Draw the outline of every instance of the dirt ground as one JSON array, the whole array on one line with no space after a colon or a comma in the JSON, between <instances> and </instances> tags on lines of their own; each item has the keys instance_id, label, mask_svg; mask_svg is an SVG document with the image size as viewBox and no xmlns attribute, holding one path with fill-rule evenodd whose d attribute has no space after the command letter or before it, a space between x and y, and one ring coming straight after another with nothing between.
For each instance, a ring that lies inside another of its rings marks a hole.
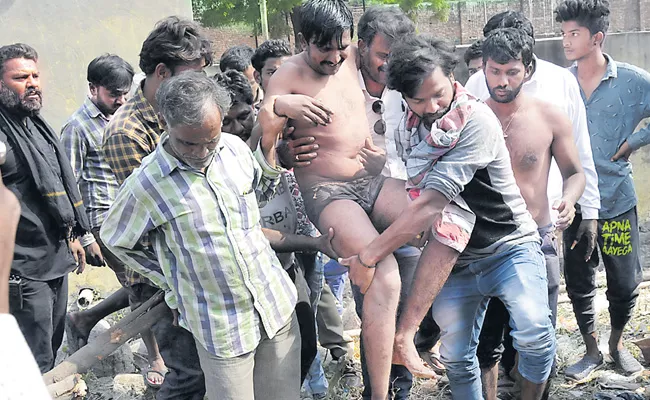
<instances>
[{"instance_id":1,"label":"dirt ground","mask_svg":"<svg viewBox=\"0 0 650 400\"><path fill-rule=\"evenodd\" d=\"M554 400L593 399L609 399L604 395L613 395L625 391L621 389L606 389L607 384L634 384L638 387L635 391L650 400L650 364L646 363L633 341L650 337L650 287L643 287L640 292L634 314L624 333L626 345L647 369L638 376L630 379L617 375L610 363L603 369L594 373L589 381L579 384L571 383L564 378L563 372L566 367L576 361L582 356L584 349L571 306L565 293L560 295L557 329L559 372L557 377L553 382L550 398ZM88 272L70 279L70 303L76 302L76 295L81 287L94 287L101 297L105 297L120 286L108 268L91 268ZM96 400L130 400L153 399L154 394L151 389L137 393L133 392L117 394L113 390L113 376L98 376L92 370L85 376L90 392L87 399ZM451 399L447 378L443 377L437 382L426 380L416 380L409 399L418 400ZM607 346L609 318L605 293L605 274L601 270L598 274L599 289L596 304L601 351L607 354ZM330 390L329 400L354 400L361 399L360 390L343 389L334 385ZM345 299L344 325L346 329L357 329L359 322L355 315L351 295L347 293ZM650 252L650 235L644 225L642 229L642 265L646 266L646 278L650 275L650 256L645 254ZM502 379L505 384L500 387L500 399L517 398L512 382ZM336 372L332 363L325 367L327 377L336 381ZM358 368L358 342L354 352ZM108 319L112 322L121 317L115 315ZM137 373L142 366L135 365L133 372Z\"/></svg>"}]
</instances>

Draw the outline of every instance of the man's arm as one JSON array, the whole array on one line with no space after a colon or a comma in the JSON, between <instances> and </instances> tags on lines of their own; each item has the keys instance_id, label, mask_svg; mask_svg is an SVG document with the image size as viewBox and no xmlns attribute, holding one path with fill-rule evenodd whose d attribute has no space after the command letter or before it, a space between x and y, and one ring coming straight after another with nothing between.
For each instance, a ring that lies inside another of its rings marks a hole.
<instances>
[{"instance_id":1,"label":"man's arm","mask_svg":"<svg viewBox=\"0 0 650 400\"><path fill-rule=\"evenodd\" d=\"M437 162L425 177L425 189L420 195L398 218L393 224L359 254L357 261L372 266L422 232L429 229L440 215L445 206L464 190L465 185L472 180L477 170L485 168L496 159L499 151L507 152L500 124L492 112L487 110L476 110L461 133L457 145Z\"/></svg>"},{"instance_id":2,"label":"man's arm","mask_svg":"<svg viewBox=\"0 0 650 400\"><path fill-rule=\"evenodd\" d=\"M6 360L11 360L11 362L3 362L0 366L0 397L10 399L43 399L50 398L37 365L20 329L15 319L9 312L9 277L14 254L15 238L21 210L20 205L15 195L5 187L0 174L0 224L3 228L0 232L0 332L2 332L2 339L0 343L0 352Z\"/></svg>"},{"instance_id":3,"label":"man's arm","mask_svg":"<svg viewBox=\"0 0 650 400\"><path fill-rule=\"evenodd\" d=\"M332 248L331 241L334 235L333 227L329 229L328 235L324 235L319 237L313 237L302 235L284 233L276 230L261 228L264 234L274 251L279 253L298 252L321 252L334 259L339 257Z\"/></svg>"},{"instance_id":4,"label":"man's arm","mask_svg":"<svg viewBox=\"0 0 650 400\"><path fill-rule=\"evenodd\" d=\"M619 154L626 159L630 156L632 152L646 145L650 144L650 123L630 136L626 140L613 158L613 160L618 159ZM642 108L641 113L642 118L646 118L650 117L650 104L647 103L650 101L650 75L644 71L640 71L637 82L635 86L641 91L640 101L639 104ZM623 149L626 144L629 149Z\"/></svg>"},{"instance_id":5,"label":"man's arm","mask_svg":"<svg viewBox=\"0 0 650 400\"><path fill-rule=\"evenodd\" d=\"M166 302L170 308L174 309L178 307L176 297L168 285L157 257L150 247L145 248L141 245L142 239L155 229L155 224L148 209L138 198L129 187L123 187L118 193L117 197L108 212L100 231L100 237L110 251L128 267L146 277L156 286L164 290Z\"/></svg>"},{"instance_id":6,"label":"man's arm","mask_svg":"<svg viewBox=\"0 0 650 400\"><path fill-rule=\"evenodd\" d=\"M581 207L581 211L583 220L593 220L598 219L598 214L600 207L600 193L598 187L598 178L593 158L590 136L588 130L585 107L580 94L580 89L576 79L568 70L564 70L565 74L566 90L567 101L566 106L566 112L572 124L573 139L577 148L580 160L585 176L586 183L584 192L578 202Z\"/></svg>"},{"instance_id":7,"label":"man's arm","mask_svg":"<svg viewBox=\"0 0 650 400\"><path fill-rule=\"evenodd\" d=\"M568 119L561 110L555 108L549 105L545 108L547 120L553 124L553 141L551 147L551 151L552 155L555 159L563 178L563 191L562 198L554 203L552 207L560 212L556 225L557 229L564 230L570 225L575 215L575 205L582 195L585 187L585 175L580 162L579 154L572 135L572 127Z\"/></svg>"},{"instance_id":8,"label":"man's arm","mask_svg":"<svg viewBox=\"0 0 650 400\"><path fill-rule=\"evenodd\" d=\"M85 142L82 138L82 133L78 131L72 123L68 123L62 128L61 137L61 141L72 168L75 177L78 183L81 177L87 152Z\"/></svg>"},{"instance_id":9,"label":"man's arm","mask_svg":"<svg viewBox=\"0 0 650 400\"><path fill-rule=\"evenodd\" d=\"M375 266L380 261L396 250L410 241L415 237L422 232L430 229L435 221L440 218L443 210L450 201L440 192L436 190L424 190L417 199L410 203L408 207L401 213L397 220L390 225L382 234L359 253L357 261L362 262L370 266Z\"/></svg>"},{"instance_id":10,"label":"man's arm","mask_svg":"<svg viewBox=\"0 0 650 400\"><path fill-rule=\"evenodd\" d=\"M10 272L13 260L16 234L21 211L21 207L18 200L14 194L4 186L0 173L0 224L3 228L0 233L0 314L4 314L9 313L9 289L8 284Z\"/></svg>"}]
</instances>

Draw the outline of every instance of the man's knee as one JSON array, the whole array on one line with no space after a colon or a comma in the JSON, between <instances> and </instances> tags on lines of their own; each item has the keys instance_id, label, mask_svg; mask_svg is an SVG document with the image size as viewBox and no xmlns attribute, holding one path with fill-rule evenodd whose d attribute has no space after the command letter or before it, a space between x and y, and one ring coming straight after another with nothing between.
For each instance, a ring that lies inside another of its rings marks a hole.
<instances>
[{"instance_id":1,"label":"man's knee","mask_svg":"<svg viewBox=\"0 0 650 400\"><path fill-rule=\"evenodd\" d=\"M375 297L376 296L397 301L399 299L401 288L401 280L395 259L391 255L386 259L378 264L371 284L369 290L366 294L366 297L369 296Z\"/></svg>"}]
</instances>

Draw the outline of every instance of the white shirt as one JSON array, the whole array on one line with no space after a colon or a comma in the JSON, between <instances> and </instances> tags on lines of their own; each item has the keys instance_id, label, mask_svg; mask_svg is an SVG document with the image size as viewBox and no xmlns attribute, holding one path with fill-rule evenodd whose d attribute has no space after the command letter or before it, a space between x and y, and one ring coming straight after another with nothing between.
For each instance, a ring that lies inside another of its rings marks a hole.
<instances>
[{"instance_id":1,"label":"white shirt","mask_svg":"<svg viewBox=\"0 0 650 400\"><path fill-rule=\"evenodd\" d=\"M398 179L407 180L406 169L402 159L398 156L395 141L395 132L406 110L401 94L397 91L384 88L380 99L373 96L368 93L361 71L359 69L358 76L360 85L366 100L366 113L369 124L370 133L374 144L386 151L386 163L382 171L382 175ZM383 118L386 124L386 130L384 135L379 135L374 132L374 125L382 116L372 111L372 104L378 100L382 100L385 108Z\"/></svg>"},{"instance_id":2,"label":"white shirt","mask_svg":"<svg viewBox=\"0 0 650 400\"><path fill-rule=\"evenodd\" d=\"M582 219L597 219L600 206L600 194L598 188L598 179L594 164L586 117L585 107L581 97L578 84L574 76L566 69L535 57L536 68L530 80L523 85L523 92L557 106L565 111L572 123L574 139L577 147L586 178L586 186L583 195L578 202L581 205ZM562 197L563 179L554 159L549 173L548 186L548 194L550 205ZM465 86L468 91L480 99L484 101L490 97L485 78L484 71L479 71L471 76Z\"/></svg>"},{"instance_id":3,"label":"white shirt","mask_svg":"<svg viewBox=\"0 0 650 400\"><path fill-rule=\"evenodd\" d=\"M39 369L14 317L9 314L0 314L0 332L2 332L2 339L0 343L0 354L3 360L0 364L0 400L45 400L52 399L49 395Z\"/></svg>"}]
</instances>

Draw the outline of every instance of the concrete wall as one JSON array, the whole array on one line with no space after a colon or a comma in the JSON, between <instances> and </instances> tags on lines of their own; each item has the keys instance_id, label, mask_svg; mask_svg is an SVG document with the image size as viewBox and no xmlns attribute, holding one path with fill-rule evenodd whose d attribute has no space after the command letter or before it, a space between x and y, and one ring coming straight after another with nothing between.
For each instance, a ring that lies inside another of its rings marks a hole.
<instances>
[{"instance_id":1,"label":"concrete wall","mask_svg":"<svg viewBox=\"0 0 650 400\"><path fill-rule=\"evenodd\" d=\"M650 72L650 49L647 45L650 41L650 32L613 33L607 36L605 43L605 51L615 60L632 64L644 69ZM639 200L639 216L642 221L650 221L650 146L646 146L633 154L631 159L634 166L634 178ZM535 54L542 59L564 66L568 65L563 53L561 41L559 38L536 40ZM467 69L462 61L454 73L462 83L467 80ZM457 46L457 52L461 57L467 46ZM644 126L649 120L640 123Z\"/></svg>"},{"instance_id":2,"label":"concrete wall","mask_svg":"<svg viewBox=\"0 0 650 400\"><path fill-rule=\"evenodd\" d=\"M129 61L137 71L138 56L142 43L157 21L169 15L192 17L191 0L0 0L0 45L23 42L33 46L39 53L39 66L42 76L44 103L43 115L57 131L69 116L76 110L83 101L87 92L86 69L89 62L98 55L108 52L117 54Z\"/></svg>"}]
</instances>

